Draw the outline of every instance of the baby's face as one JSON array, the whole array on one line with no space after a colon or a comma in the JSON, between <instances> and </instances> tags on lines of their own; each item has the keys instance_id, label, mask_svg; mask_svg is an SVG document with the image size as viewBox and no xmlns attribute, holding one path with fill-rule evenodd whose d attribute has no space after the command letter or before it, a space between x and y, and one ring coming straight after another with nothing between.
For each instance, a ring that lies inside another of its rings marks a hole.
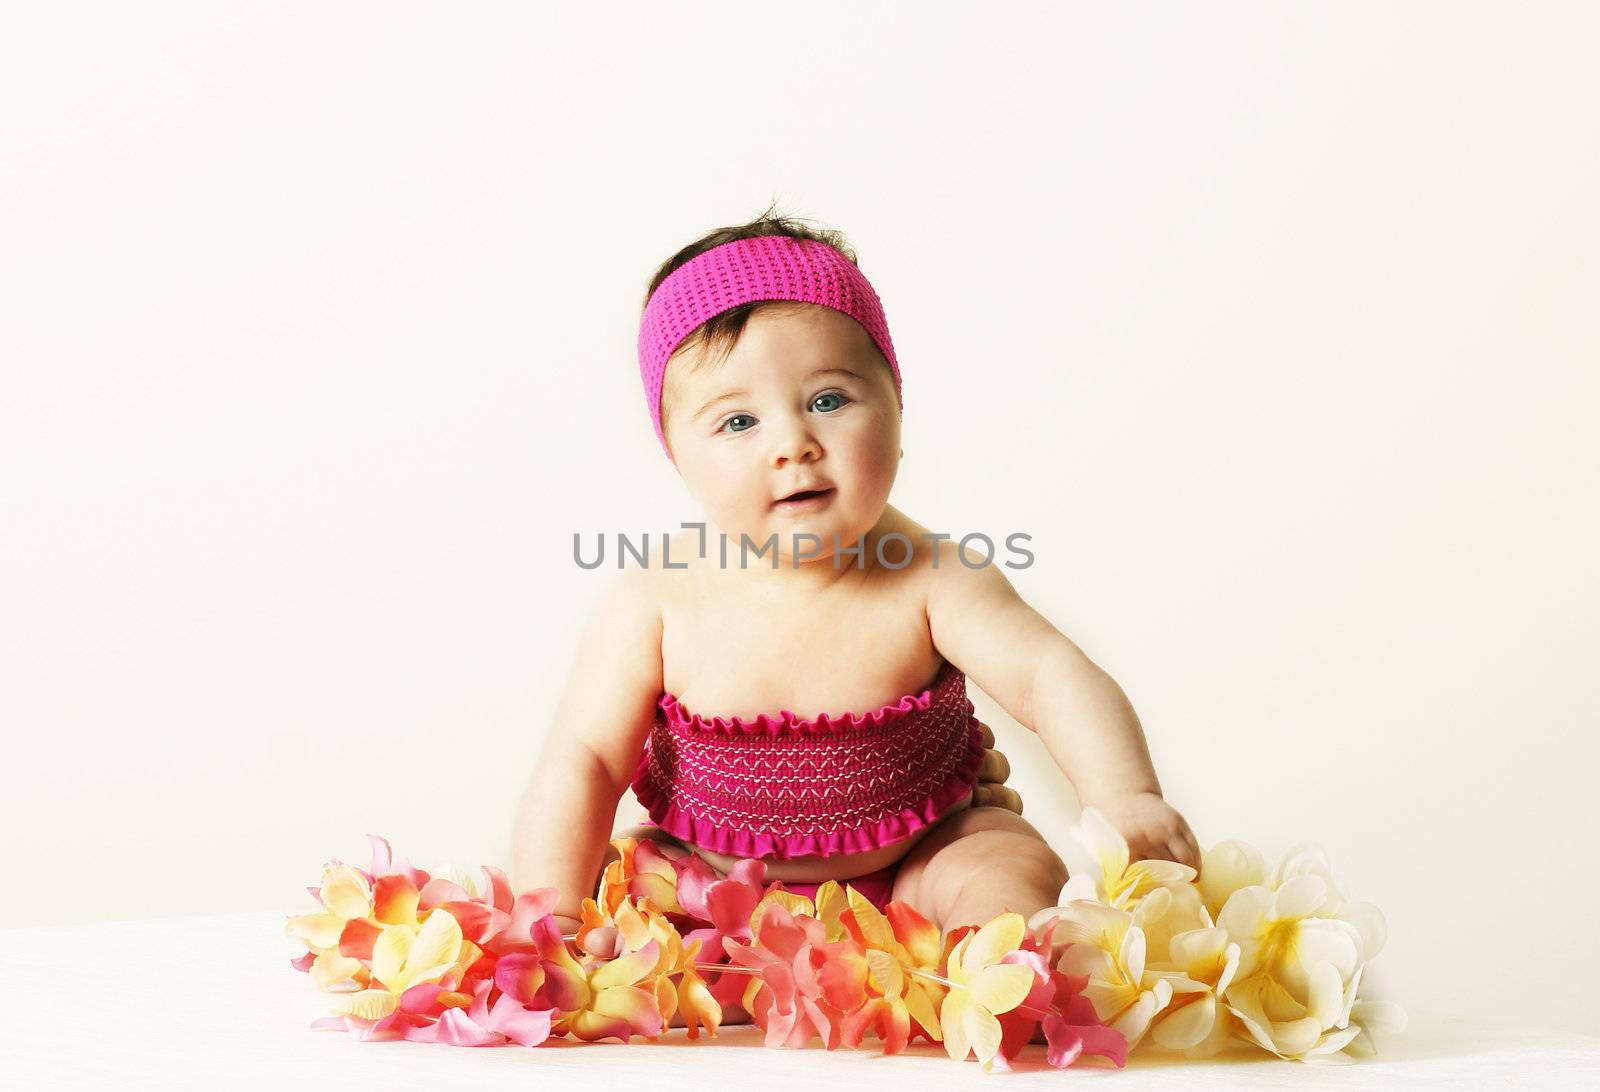
<instances>
[{"instance_id":1,"label":"baby's face","mask_svg":"<svg viewBox=\"0 0 1600 1092\"><path fill-rule=\"evenodd\" d=\"M822 546L801 539L801 548L823 560L831 556L834 536L846 547L873 528L883 515L899 463L900 417L893 377L871 337L854 319L828 307L808 304L756 311L722 365L707 365L702 358L671 361L666 376L667 438L678 472L711 521L730 536L730 559L743 532L758 546L775 533L786 565L797 533L817 534ZM774 502L799 489L828 487L833 491L818 505L786 509Z\"/></svg>"}]
</instances>

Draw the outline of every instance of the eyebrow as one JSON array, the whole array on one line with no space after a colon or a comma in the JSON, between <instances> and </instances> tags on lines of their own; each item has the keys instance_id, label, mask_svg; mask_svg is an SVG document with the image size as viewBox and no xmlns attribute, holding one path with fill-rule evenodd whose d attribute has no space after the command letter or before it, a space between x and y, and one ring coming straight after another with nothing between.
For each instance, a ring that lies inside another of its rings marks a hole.
<instances>
[{"instance_id":1,"label":"eyebrow","mask_svg":"<svg viewBox=\"0 0 1600 1092\"><path fill-rule=\"evenodd\" d=\"M697 420L715 406L729 399L746 396L748 392L744 390L733 390L714 396L702 405L690 419ZM849 376L858 380L862 379L858 372L851 369L837 366L830 366L813 371L806 378L811 379L828 374L839 374Z\"/></svg>"}]
</instances>

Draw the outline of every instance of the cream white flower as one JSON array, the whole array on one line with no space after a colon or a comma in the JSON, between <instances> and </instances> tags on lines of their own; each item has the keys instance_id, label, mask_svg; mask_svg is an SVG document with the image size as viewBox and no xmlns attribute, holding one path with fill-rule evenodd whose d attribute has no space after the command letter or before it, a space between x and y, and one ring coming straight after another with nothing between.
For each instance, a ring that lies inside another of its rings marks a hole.
<instances>
[{"instance_id":1,"label":"cream white flower","mask_svg":"<svg viewBox=\"0 0 1600 1092\"><path fill-rule=\"evenodd\" d=\"M1333 963L1343 981L1347 981L1363 961L1364 942L1358 929L1349 922L1317 915L1329 896L1325 882L1315 875L1298 875L1276 889L1255 885L1235 891L1223 908L1217 922L1241 946L1239 977L1247 977L1261 967L1281 976L1299 994L1308 988L1309 976L1319 962Z\"/></svg>"},{"instance_id":2,"label":"cream white flower","mask_svg":"<svg viewBox=\"0 0 1600 1092\"><path fill-rule=\"evenodd\" d=\"M482 887L474 873L452 863L447 862L430 872L430 878L447 880L459 886L466 892L469 899L476 900L482 897Z\"/></svg>"},{"instance_id":3,"label":"cream white flower","mask_svg":"<svg viewBox=\"0 0 1600 1092\"><path fill-rule=\"evenodd\" d=\"M1192 884L1173 885L1152 888L1132 907L1133 923L1143 931L1146 939L1146 962L1153 966L1166 965L1170 959L1169 951L1171 942L1176 936L1193 930L1211 928L1215 923L1203 904L1200 894Z\"/></svg>"},{"instance_id":4,"label":"cream white flower","mask_svg":"<svg viewBox=\"0 0 1600 1092\"><path fill-rule=\"evenodd\" d=\"M1371 1033L1375 1031L1385 1036L1402 1034L1408 1023L1407 1012L1397 1004L1382 999L1360 998L1355 1001L1350 1014L1351 1026L1359 1028L1358 1033L1346 1046L1346 1052L1357 1057L1369 1057L1377 1052Z\"/></svg>"},{"instance_id":5,"label":"cream white flower","mask_svg":"<svg viewBox=\"0 0 1600 1092\"><path fill-rule=\"evenodd\" d=\"M1146 894L1133 910L1133 924L1145 933L1146 966L1142 984L1153 991L1156 981L1164 980L1173 991L1169 1003L1155 1014L1151 1028L1153 1040L1164 1048L1184 1051L1197 1058L1216 1054L1227 1040L1232 1023L1217 997L1231 980L1237 967L1238 947L1230 941L1224 929L1216 928L1194 884L1159 886Z\"/></svg>"},{"instance_id":6,"label":"cream white flower","mask_svg":"<svg viewBox=\"0 0 1600 1092\"><path fill-rule=\"evenodd\" d=\"M1324 851L1312 844L1295 845L1269 871L1260 852L1243 841L1222 842L1205 853L1201 872L1168 861L1130 861L1126 840L1093 808L1086 809L1065 855L1072 873L1056 907L1042 909L1027 921L1035 936L1061 949L1056 969L1089 978L1085 992L1101 1018L1126 1036L1130 1049L1148 1033L1156 1044L1197 1058L1215 1054L1234 1036L1286 1058L1303 1060L1373 1053L1372 1035L1403 1031L1406 1013L1396 1005L1357 996L1365 966L1384 946L1387 928L1376 906L1347 899L1335 883Z\"/></svg>"},{"instance_id":7,"label":"cream white flower","mask_svg":"<svg viewBox=\"0 0 1600 1092\"><path fill-rule=\"evenodd\" d=\"M1055 968L1065 974L1089 978L1083 993L1093 1005L1099 1019L1124 1035L1131 1050L1147 1031L1153 1018L1172 1000L1172 985L1161 976L1146 974L1146 938L1133 913L1084 899L1052 911L1059 919L1053 936L1068 943Z\"/></svg>"},{"instance_id":8,"label":"cream white flower","mask_svg":"<svg viewBox=\"0 0 1600 1092\"><path fill-rule=\"evenodd\" d=\"M1244 887L1264 885L1267 873L1262 855L1255 847L1241 841L1230 840L1218 844L1203 853L1198 885L1208 912L1215 918L1232 893Z\"/></svg>"},{"instance_id":9,"label":"cream white flower","mask_svg":"<svg viewBox=\"0 0 1600 1092\"><path fill-rule=\"evenodd\" d=\"M1340 1051L1363 1030L1350 1022L1365 961L1366 941L1355 923L1319 914L1343 902L1314 869L1288 873L1276 890L1259 884L1234 891L1220 913L1218 923L1239 946L1240 957L1235 980L1223 993L1224 1002L1250 1040L1284 1058L1305 1059Z\"/></svg>"},{"instance_id":10,"label":"cream white flower","mask_svg":"<svg viewBox=\"0 0 1600 1092\"><path fill-rule=\"evenodd\" d=\"M1228 989L1236 973L1239 956L1238 945L1230 941L1225 929L1209 927L1179 933L1171 938L1166 969L1149 971L1167 980L1173 989L1173 999L1152 1025L1152 1038L1161 1048L1182 1051L1191 1058L1209 1057L1219 1052L1229 1039L1233 1024L1231 1015L1217 999Z\"/></svg>"},{"instance_id":11,"label":"cream white flower","mask_svg":"<svg viewBox=\"0 0 1600 1092\"><path fill-rule=\"evenodd\" d=\"M1174 998L1176 989L1211 992L1211 985L1196 982L1176 968L1166 967L1172 941L1185 933L1212 928L1214 924L1194 883L1195 871L1187 866L1162 860L1133 861L1126 841L1096 809L1087 808L1073 830L1068 859L1071 876L1059 895L1061 906L1042 909L1029 920L1030 929L1041 939L1051 919L1050 940L1053 946L1066 946L1055 966L1064 973L1089 977L1085 992L1100 1018L1125 1036L1132 1049ZM1196 1021L1199 1008L1174 1027L1176 1031ZM1200 1037L1207 1037L1216 1021L1206 1021Z\"/></svg>"},{"instance_id":12,"label":"cream white flower","mask_svg":"<svg viewBox=\"0 0 1600 1092\"><path fill-rule=\"evenodd\" d=\"M1363 960L1373 959L1386 943L1386 923L1380 911L1370 903L1351 901L1344 896L1336 884L1326 854L1319 845L1299 844L1286 851L1266 878L1265 884L1276 891L1296 877L1307 875L1318 877L1326 887L1322 903L1313 912L1316 916L1334 918L1348 922L1362 935Z\"/></svg>"},{"instance_id":13,"label":"cream white flower","mask_svg":"<svg viewBox=\"0 0 1600 1092\"><path fill-rule=\"evenodd\" d=\"M1070 831L1072 839L1064 854L1070 877L1057 899L1062 906L1081 899L1097 901L1116 908L1129 909L1149 891L1162 885L1191 883L1197 874L1192 867L1164 860L1130 861L1130 851L1125 839L1096 808L1083 809L1079 822Z\"/></svg>"}]
</instances>

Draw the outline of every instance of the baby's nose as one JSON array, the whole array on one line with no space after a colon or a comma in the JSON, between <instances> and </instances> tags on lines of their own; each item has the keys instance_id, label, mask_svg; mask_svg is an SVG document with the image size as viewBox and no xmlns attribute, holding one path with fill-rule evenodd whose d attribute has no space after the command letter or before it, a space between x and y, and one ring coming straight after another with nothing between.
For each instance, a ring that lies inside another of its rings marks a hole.
<instances>
[{"instance_id":1,"label":"baby's nose","mask_svg":"<svg viewBox=\"0 0 1600 1092\"><path fill-rule=\"evenodd\" d=\"M772 431L774 438L772 452L774 465L780 465L787 462L815 459L821 454L821 445L814 432L801 420L792 419L781 424Z\"/></svg>"}]
</instances>

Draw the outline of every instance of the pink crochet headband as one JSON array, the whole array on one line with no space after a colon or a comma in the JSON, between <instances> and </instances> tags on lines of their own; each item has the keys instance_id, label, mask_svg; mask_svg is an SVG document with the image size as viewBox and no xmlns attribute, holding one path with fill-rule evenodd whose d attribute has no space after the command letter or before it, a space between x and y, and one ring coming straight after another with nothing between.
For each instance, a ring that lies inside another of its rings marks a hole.
<instances>
[{"instance_id":1,"label":"pink crochet headband","mask_svg":"<svg viewBox=\"0 0 1600 1092\"><path fill-rule=\"evenodd\" d=\"M652 294L643 313L638 338L638 355L647 403L661 447L669 454L660 418L660 400L667 361L686 336L709 319L736 306L759 300L788 300L820 304L851 316L868 332L890 366L902 410L900 373L879 297L859 268L833 246L783 235L735 240L703 252L669 274Z\"/></svg>"}]
</instances>

